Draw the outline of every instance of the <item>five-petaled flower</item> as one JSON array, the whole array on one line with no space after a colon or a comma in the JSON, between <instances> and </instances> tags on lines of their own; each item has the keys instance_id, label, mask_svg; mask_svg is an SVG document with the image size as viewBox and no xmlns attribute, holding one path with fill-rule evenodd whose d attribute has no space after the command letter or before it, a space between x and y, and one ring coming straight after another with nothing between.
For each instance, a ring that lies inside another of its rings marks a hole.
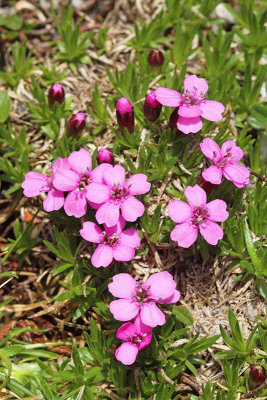
<instances>
[{"instance_id":1,"label":"five-petaled flower","mask_svg":"<svg viewBox=\"0 0 267 400\"><path fill-rule=\"evenodd\" d=\"M233 182L236 187L242 187L249 182L249 177L250 173L249 169L242 165L238 163L242 158L244 154L241 148L237 146L233 141L228 141L224 142L221 148L218 145L213 139L209 138L205 138L202 143L200 143L201 150L208 159L212 161L212 165L201 173L205 180L210 182L213 184L220 184L222 181L222 176L229 180Z\"/></svg>"},{"instance_id":2,"label":"five-petaled flower","mask_svg":"<svg viewBox=\"0 0 267 400\"><path fill-rule=\"evenodd\" d=\"M139 217L143 215L145 208L142 202L133 196L147 193L150 189L151 185L147 180L147 176L143 174L139 173L132 176L125 182L125 170L121 165L116 165L113 167L109 164L101 164L98 168L104 165L107 166L103 173L103 180L104 184L96 183L92 183L90 187L90 191L87 191L87 199L91 202L99 204L96 214L96 219L99 224L105 223L107 227L111 227L117 224L120 214L120 210L123 217L126 221L134 222Z\"/></svg>"},{"instance_id":3,"label":"five-petaled flower","mask_svg":"<svg viewBox=\"0 0 267 400\"><path fill-rule=\"evenodd\" d=\"M61 167L56 171L53 182L56 189L63 191L69 191L64 203L64 209L67 215L79 218L86 214L87 208L87 196L93 182L102 182L102 175L104 170L108 164L101 164L92 171L92 159L90 153L83 148L78 151L72 152L68 158L68 168Z\"/></svg>"},{"instance_id":4,"label":"five-petaled flower","mask_svg":"<svg viewBox=\"0 0 267 400\"><path fill-rule=\"evenodd\" d=\"M176 284L171 274L165 271L151 275L146 282L138 282L128 274L122 273L115 275L112 282L108 286L110 293L114 296L120 299L110 302L110 310L116 320L127 321L133 319L140 313L140 316L142 323L148 326L153 327L164 324L166 320L164 313L157 307L155 303L163 304L176 303L180 298L180 292L176 288Z\"/></svg>"},{"instance_id":5,"label":"five-petaled flower","mask_svg":"<svg viewBox=\"0 0 267 400\"><path fill-rule=\"evenodd\" d=\"M49 212L59 210L63 206L64 202L64 192L56 189L53 185L56 171L61 168L69 168L68 161L69 160L58 157L50 169L50 176L46 176L46 175L33 171L28 172L25 176L25 180L23 182L21 186L24 189L23 194L27 197L33 197L37 196L42 193L47 192L47 195L43 202L43 207L45 211Z\"/></svg>"},{"instance_id":6,"label":"five-petaled flower","mask_svg":"<svg viewBox=\"0 0 267 400\"><path fill-rule=\"evenodd\" d=\"M222 113L225 109L223 105L219 102L211 100L206 100L208 88L208 85L205 79L199 78L195 75L189 75L184 82L184 93L182 94L174 90L162 87L157 88L155 92L157 100L163 105L173 107L178 107L178 113L177 128L184 133L187 134L191 132L195 133L202 129L202 122L200 118L201 117L210 121L218 121L222 119Z\"/></svg>"},{"instance_id":7,"label":"five-petaled flower","mask_svg":"<svg viewBox=\"0 0 267 400\"><path fill-rule=\"evenodd\" d=\"M228 218L229 214L226 210L227 205L223 200L217 199L207 203L207 196L205 191L198 184L193 187L189 186L185 189L184 193L189 204L180 200L171 201L168 206L168 215L173 221L178 223L172 231L170 236L173 241L177 241L178 245L185 248L189 247L196 241L199 231L205 240L212 245L216 245L219 240L223 238L223 231L221 227L213 221L222 222Z\"/></svg>"},{"instance_id":8,"label":"five-petaled flower","mask_svg":"<svg viewBox=\"0 0 267 400\"><path fill-rule=\"evenodd\" d=\"M117 348L115 355L116 359L121 362L125 365L130 365L134 363L139 351L146 347L150 344L152 337L152 328L143 324L141 320L139 315L135 318L134 323L129 322L121 326L118 330L116 336L117 338L126 341Z\"/></svg>"},{"instance_id":9,"label":"five-petaled flower","mask_svg":"<svg viewBox=\"0 0 267 400\"><path fill-rule=\"evenodd\" d=\"M104 232L94 223L89 221L84 223L80 233L83 238L89 242L98 243L99 245L92 256L91 261L93 266L97 268L102 267L107 267L112 262L113 258L117 261L129 261L135 256L135 248L139 246L141 241L138 230L134 229L127 229L123 231L125 224L125 220L120 216L118 223L112 227L108 227L104 225Z\"/></svg>"}]
</instances>

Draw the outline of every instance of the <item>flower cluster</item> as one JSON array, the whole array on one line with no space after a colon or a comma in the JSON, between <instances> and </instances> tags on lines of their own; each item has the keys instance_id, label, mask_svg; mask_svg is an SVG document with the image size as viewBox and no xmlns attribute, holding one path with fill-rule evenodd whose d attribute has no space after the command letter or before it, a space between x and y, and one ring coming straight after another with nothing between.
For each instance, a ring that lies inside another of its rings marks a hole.
<instances>
[{"instance_id":1,"label":"flower cluster","mask_svg":"<svg viewBox=\"0 0 267 400\"><path fill-rule=\"evenodd\" d=\"M123 321L128 321L135 318L134 324L128 323L119 328L117 333L117 337L128 342L118 348L115 355L118 360L127 365L131 364L134 362L139 350L145 347L150 343L152 328L163 325L166 321L165 315L158 307L156 303L163 305L178 302L180 298L180 293L176 288L176 284L171 274L165 271L151 275L146 282L138 282L128 274L122 273L115 275L112 282L108 286L110 293L114 296L119 298L119 300L115 300L110 303L110 310L116 320ZM127 356L127 349L130 351Z\"/></svg>"}]
</instances>

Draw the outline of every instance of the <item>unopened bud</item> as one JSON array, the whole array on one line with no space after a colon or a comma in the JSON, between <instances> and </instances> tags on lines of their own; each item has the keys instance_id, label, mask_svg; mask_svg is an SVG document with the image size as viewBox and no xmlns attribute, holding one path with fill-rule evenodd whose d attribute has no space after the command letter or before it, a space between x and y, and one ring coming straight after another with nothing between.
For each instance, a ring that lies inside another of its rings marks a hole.
<instances>
[{"instance_id":1,"label":"unopened bud","mask_svg":"<svg viewBox=\"0 0 267 400\"><path fill-rule=\"evenodd\" d=\"M175 109L170 116L169 123L169 127L171 130L176 129L177 129L177 123L179 115L178 114L178 107L176 108Z\"/></svg>"},{"instance_id":2,"label":"unopened bud","mask_svg":"<svg viewBox=\"0 0 267 400\"><path fill-rule=\"evenodd\" d=\"M114 165L114 158L113 154L109 149L105 148L101 149L100 149L97 155L97 158L98 164L106 163Z\"/></svg>"},{"instance_id":3,"label":"unopened bud","mask_svg":"<svg viewBox=\"0 0 267 400\"><path fill-rule=\"evenodd\" d=\"M156 95L154 91L153 91L148 94L147 94L144 105L143 110L144 115L149 121L153 122L158 119L159 116L161 112L162 106L158 101L156 98Z\"/></svg>"},{"instance_id":4,"label":"unopened bud","mask_svg":"<svg viewBox=\"0 0 267 400\"><path fill-rule=\"evenodd\" d=\"M50 89L49 92L48 96L50 108L51 107L53 106L55 102L59 102L57 103L62 104L65 99L65 92L61 84L57 83L55 84L53 84Z\"/></svg>"},{"instance_id":5,"label":"unopened bud","mask_svg":"<svg viewBox=\"0 0 267 400\"><path fill-rule=\"evenodd\" d=\"M162 52L158 50L151 50L148 56L148 62L151 66L155 67L159 67L163 64L164 60L164 56Z\"/></svg>"},{"instance_id":6,"label":"unopened bud","mask_svg":"<svg viewBox=\"0 0 267 400\"><path fill-rule=\"evenodd\" d=\"M86 116L84 113L80 112L74 114L69 121L67 127L67 135L77 137L81 131L85 128L86 122Z\"/></svg>"},{"instance_id":7,"label":"unopened bud","mask_svg":"<svg viewBox=\"0 0 267 400\"><path fill-rule=\"evenodd\" d=\"M128 98L124 97L120 97L122 98L119 98L116 104L116 112L118 124L121 132L123 132L123 128L127 128L130 133L134 133L134 114L132 106Z\"/></svg>"},{"instance_id":8,"label":"unopened bud","mask_svg":"<svg viewBox=\"0 0 267 400\"><path fill-rule=\"evenodd\" d=\"M258 387L265 382L266 378L266 372L265 368L261 365L257 365L259 366L255 366L251 367L249 375L249 384L251 389L253 389Z\"/></svg>"},{"instance_id":9,"label":"unopened bud","mask_svg":"<svg viewBox=\"0 0 267 400\"><path fill-rule=\"evenodd\" d=\"M201 177L198 182L198 186L199 184L205 191L208 196L210 194L212 190L216 189L218 185L216 184L212 184L211 182L207 181L202 177Z\"/></svg>"}]
</instances>

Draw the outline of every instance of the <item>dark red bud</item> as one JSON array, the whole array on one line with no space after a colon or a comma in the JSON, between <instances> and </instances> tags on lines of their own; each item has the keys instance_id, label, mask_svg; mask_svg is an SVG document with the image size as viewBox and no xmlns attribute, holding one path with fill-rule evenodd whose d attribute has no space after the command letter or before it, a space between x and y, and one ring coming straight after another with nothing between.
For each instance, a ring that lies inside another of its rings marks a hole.
<instances>
[{"instance_id":1,"label":"dark red bud","mask_svg":"<svg viewBox=\"0 0 267 400\"><path fill-rule=\"evenodd\" d=\"M176 108L175 109L170 116L169 123L169 127L171 130L176 129L177 129L177 123L179 115L178 114L178 107Z\"/></svg>"},{"instance_id":2,"label":"dark red bud","mask_svg":"<svg viewBox=\"0 0 267 400\"><path fill-rule=\"evenodd\" d=\"M49 102L50 107L52 107L55 102L57 102L60 104L62 104L65 99L65 92L62 86L58 83L54 84L50 88L48 96Z\"/></svg>"},{"instance_id":3,"label":"dark red bud","mask_svg":"<svg viewBox=\"0 0 267 400\"><path fill-rule=\"evenodd\" d=\"M259 386L265 382L266 378L266 372L265 368L261 365L257 365L259 366L255 366L251 367L249 375L249 384L251 389L257 388Z\"/></svg>"},{"instance_id":4,"label":"dark red bud","mask_svg":"<svg viewBox=\"0 0 267 400\"><path fill-rule=\"evenodd\" d=\"M213 183L207 181L202 177L201 177L198 182L199 185L202 186L202 187L205 191L208 196L210 194L212 190L216 189L218 185L215 184L211 184Z\"/></svg>"},{"instance_id":5,"label":"dark red bud","mask_svg":"<svg viewBox=\"0 0 267 400\"><path fill-rule=\"evenodd\" d=\"M114 165L114 158L113 154L109 149L105 148L104 149L100 149L97 155L97 158L98 164L106 163Z\"/></svg>"},{"instance_id":6,"label":"dark red bud","mask_svg":"<svg viewBox=\"0 0 267 400\"><path fill-rule=\"evenodd\" d=\"M128 129L129 132L132 133L134 132L134 114L132 106L128 98L124 97L120 98L119 98L116 104L116 111L117 119L120 131L123 132L124 128Z\"/></svg>"},{"instance_id":7,"label":"dark red bud","mask_svg":"<svg viewBox=\"0 0 267 400\"><path fill-rule=\"evenodd\" d=\"M86 115L80 111L72 116L68 123L67 130L67 135L70 136L78 136L79 133L85 128L86 122Z\"/></svg>"},{"instance_id":8,"label":"dark red bud","mask_svg":"<svg viewBox=\"0 0 267 400\"><path fill-rule=\"evenodd\" d=\"M156 67L158 67L162 65L164 61L164 56L162 52L158 50L151 50L148 56L148 62L151 66Z\"/></svg>"},{"instance_id":9,"label":"dark red bud","mask_svg":"<svg viewBox=\"0 0 267 400\"><path fill-rule=\"evenodd\" d=\"M143 109L144 116L150 121L153 122L158 119L159 116L161 112L162 106L158 101L156 97L156 95L154 91L151 91L146 97Z\"/></svg>"}]
</instances>

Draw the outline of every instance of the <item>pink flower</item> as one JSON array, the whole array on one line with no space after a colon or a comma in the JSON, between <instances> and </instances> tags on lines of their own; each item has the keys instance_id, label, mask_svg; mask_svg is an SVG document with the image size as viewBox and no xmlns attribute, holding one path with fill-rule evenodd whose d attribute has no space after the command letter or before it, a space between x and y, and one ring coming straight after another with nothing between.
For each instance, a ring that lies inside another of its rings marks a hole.
<instances>
[{"instance_id":1,"label":"pink flower","mask_svg":"<svg viewBox=\"0 0 267 400\"><path fill-rule=\"evenodd\" d=\"M125 343L121 344L116 351L115 356L117 360L121 362L125 365L130 365L134 363L136 359L138 352L149 345L151 341L152 337L152 328L143 324L139 316L139 314L135 319L134 323L129 322L121 326L118 330L116 336L117 338L125 341Z\"/></svg>"},{"instance_id":2,"label":"pink flower","mask_svg":"<svg viewBox=\"0 0 267 400\"><path fill-rule=\"evenodd\" d=\"M235 186L242 187L249 182L250 171L244 166L237 162L240 161L244 154L241 148L235 145L234 141L227 141L223 143L221 149L215 141L210 138L205 138L201 144L200 143L201 150L208 159L212 161L212 165L201 173L205 180L210 182L213 184L220 184L222 181L222 176L229 180L233 182Z\"/></svg>"},{"instance_id":3,"label":"pink flower","mask_svg":"<svg viewBox=\"0 0 267 400\"><path fill-rule=\"evenodd\" d=\"M166 271L163 271L150 276L146 282L136 282L129 274L123 273L118 274L113 277L113 281L108 286L109 290L112 295L120 299L110 302L110 310L116 320L127 321L133 319L140 313L140 317L143 324L152 327L159 325L163 325L166 321L164 313L157 307L155 303L166 304L179 302L180 292L176 288L176 284L171 274Z\"/></svg>"},{"instance_id":4,"label":"pink flower","mask_svg":"<svg viewBox=\"0 0 267 400\"><path fill-rule=\"evenodd\" d=\"M92 265L97 268L102 267L107 267L112 262L113 258L117 261L129 261L135 256L135 248L139 246L141 241L138 230L130 229L123 230L125 223L124 219L120 216L118 223L112 227L105 226L105 231L103 232L94 222L85 222L82 229L80 231L81 236L87 241L99 244L91 259Z\"/></svg>"},{"instance_id":5,"label":"pink flower","mask_svg":"<svg viewBox=\"0 0 267 400\"><path fill-rule=\"evenodd\" d=\"M179 117L177 123L177 128L184 133L187 134L191 132L195 133L202 129L202 123L200 116L210 121L218 121L222 119L221 113L225 110L224 106L219 102L211 100L205 100L207 96L208 85L205 79L199 78L195 75L189 75L184 82L184 93L182 94L174 90L162 87L155 90L157 99L162 105L173 107L179 107L178 112Z\"/></svg>"},{"instance_id":6,"label":"pink flower","mask_svg":"<svg viewBox=\"0 0 267 400\"><path fill-rule=\"evenodd\" d=\"M84 113L80 112L74 114L69 121L67 127L67 135L76 137L82 132L85 127L86 123L86 116Z\"/></svg>"},{"instance_id":7,"label":"pink flower","mask_svg":"<svg viewBox=\"0 0 267 400\"><path fill-rule=\"evenodd\" d=\"M79 218L85 214L87 210L87 201L86 197L89 187L97 182L102 182L102 176L107 164L103 164L91 171L92 165L92 159L90 153L83 148L78 151L72 152L68 158L69 168L59 168L55 174L55 177L53 182L56 189L70 192L67 196L64 203L64 209L67 215Z\"/></svg>"},{"instance_id":8,"label":"pink flower","mask_svg":"<svg viewBox=\"0 0 267 400\"><path fill-rule=\"evenodd\" d=\"M47 192L47 196L43 202L43 207L45 211L49 212L53 211L58 210L63 206L64 202L64 194L62 191L58 190L53 187L54 177L57 170L62 167L68 168L68 160L58 157L50 170L50 177L43 174L33 171L28 172L25 176L25 180L23 182L21 186L24 190L23 193L26 197L34 197L38 195L43 192Z\"/></svg>"},{"instance_id":9,"label":"pink flower","mask_svg":"<svg viewBox=\"0 0 267 400\"><path fill-rule=\"evenodd\" d=\"M188 201L189 205L183 201L177 200L171 201L168 206L168 215L173 221L179 223L171 232L171 238L173 241L177 241L178 245L185 248L189 247L196 241L199 231L205 240L212 245L216 245L219 240L223 238L223 231L221 227L213 221L222 222L228 218L229 214L226 210L227 205L224 201L217 199L207 203L207 196L205 191L198 184L193 187L189 186L185 189L184 193Z\"/></svg>"},{"instance_id":10,"label":"pink flower","mask_svg":"<svg viewBox=\"0 0 267 400\"><path fill-rule=\"evenodd\" d=\"M112 152L107 148L103 148L98 151L97 158L98 164L106 163L114 165L114 156Z\"/></svg>"},{"instance_id":11,"label":"pink flower","mask_svg":"<svg viewBox=\"0 0 267 400\"><path fill-rule=\"evenodd\" d=\"M58 102L60 104L62 104L65 99L65 92L62 86L58 83L56 83L51 86L49 90L48 97L50 107L52 107L53 106L55 102Z\"/></svg>"},{"instance_id":12,"label":"pink flower","mask_svg":"<svg viewBox=\"0 0 267 400\"><path fill-rule=\"evenodd\" d=\"M87 191L87 199L91 202L96 203L100 205L96 214L96 219L99 224L105 223L107 227L111 227L117 224L121 210L122 215L125 220L133 222L137 220L137 218L143 215L145 208L141 201L138 200L133 196L147 193L150 189L151 185L147 180L147 176L143 174L139 173L132 176L125 182L125 170L122 166L116 165L113 168L110 164L101 164L98 168L101 166L106 165L106 168L103 173L103 178L104 184L91 184Z\"/></svg>"},{"instance_id":13,"label":"pink flower","mask_svg":"<svg viewBox=\"0 0 267 400\"><path fill-rule=\"evenodd\" d=\"M155 91L152 91L146 95L145 102L143 107L143 111L144 115L149 121L153 122L157 120L161 112L162 106L157 100L156 97Z\"/></svg>"}]
</instances>

